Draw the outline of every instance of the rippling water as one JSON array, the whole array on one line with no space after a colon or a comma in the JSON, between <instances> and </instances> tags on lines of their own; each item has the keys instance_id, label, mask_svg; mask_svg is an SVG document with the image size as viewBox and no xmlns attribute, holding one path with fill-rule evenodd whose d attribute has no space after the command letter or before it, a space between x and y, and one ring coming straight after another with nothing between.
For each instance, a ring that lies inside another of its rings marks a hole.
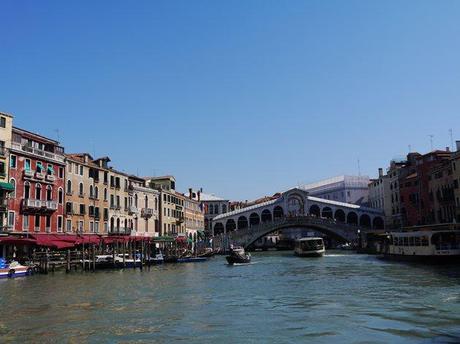
<instances>
[{"instance_id":1,"label":"rippling water","mask_svg":"<svg viewBox=\"0 0 460 344\"><path fill-rule=\"evenodd\" d=\"M348 254L337 252L318 259L296 258L288 252L254 253L252 265L232 267L226 266L223 257L216 257L205 263L166 265L143 270L103 271L92 273L57 273L48 276L38 275L20 279L0 281L0 342L5 342L138 343L166 343L174 341L208 343L269 342L361 343L460 342L460 268L432 267L382 262L371 256Z\"/></svg>"}]
</instances>

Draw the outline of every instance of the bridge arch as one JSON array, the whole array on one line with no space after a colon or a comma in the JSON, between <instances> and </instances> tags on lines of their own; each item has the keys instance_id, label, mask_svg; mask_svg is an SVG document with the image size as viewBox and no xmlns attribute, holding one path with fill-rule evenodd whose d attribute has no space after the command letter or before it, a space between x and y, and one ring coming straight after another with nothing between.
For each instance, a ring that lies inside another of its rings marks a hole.
<instances>
[{"instance_id":1,"label":"bridge arch","mask_svg":"<svg viewBox=\"0 0 460 344\"><path fill-rule=\"evenodd\" d=\"M331 208L329 207L324 207L322 210L322 217L327 218L333 218L333 212Z\"/></svg>"},{"instance_id":2,"label":"bridge arch","mask_svg":"<svg viewBox=\"0 0 460 344\"><path fill-rule=\"evenodd\" d=\"M335 220L339 222L345 223L346 219L346 217L345 213L342 209L338 209L335 211L334 218Z\"/></svg>"},{"instance_id":3,"label":"bridge arch","mask_svg":"<svg viewBox=\"0 0 460 344\"><path fill-rule=\"evenodd\" d=\"M249 222L250 226L258 225L260 222L260 218L258 214L256 213L251 213L249 217Z\"/></svg>"},{"instance_id":4,"label":"bridge arch","mask_svg":"<svg viewBox=\"0 0 460 344\"><path fill-rule=\"evenodd\" d=\"M221 222L217 222L214 226L214 235L216 235L224 233L224 226Z\"/></svg>"},{"instance_id":5,"label":"bridge arch","mask_svg":"<svg viewBox=\"0 0 460 344\"><path fill-rule=\"evenodd\" d=\"M226 223L226 232L230 232L236 230L236 222L232 219L228 219Z\"/></svg>"},{"instance_id":6,"label":"bridge arch","mask_svg":"<svg viewBox=\"0 0 460 344\"><path fill-rule=\"evenodd\" d=\"M384 229L384 222L382 218L378 216L373 219L373 228L376 229Z\"/></svg>"},{"instance_id":7,"label":"bridge arch","mask_svg":"<svg viewBox=\"0 0 460 344\"><path fill-rule=\"evenodd\" d=\"M273 211L273 219L277 219L278 217L278 219L284 217L284 211L282 207L280 206L276 206Z\"/></svg>"},{"instance_id":8,"label":"bridge arch","mask_svg":"<svg viewBox=\"0 0 460 344\"><path fill-rule=\"evenodd\" d=\"M360 221L359 222L360 226L368 228L372 227L371 226L371 220L369 216L370 215L364 214L363 213L360 217Z\"/></svg>"},{"instance_id":9,"label":"bridge arch","mask_svg":"<svg viewBox=\"0 0 460 344\"><path fill-rule=\"evenodd\" d=\"M261 219L262 223L269 222L273 221L272 220L272 215L269 209L264 209L261 214Z\"/></svg>"},{"instance_id":10,"label":"bridge arch","mask_svg":"<svg viewBox=\"0 0 460 344\"><path fill-rule=\"evenodd\" d=\"M347 214L347 223L350 224L358 225L358 215L354 212L352 211Z\"/></svg>"},{"instance_id":11,"label":"bridge arch","mask_svg":"<svg viewBox=\"0 0 460 344\"><path fill-rule=\"evenodd\" d=\"M309 211L310 215L315 215L313 216L320 217L321 215L321 211L319 206L315 204L314 204L310 207Z\"/></svg>"},{"instance_id":12,"label":"bridge arch","mask_svg":"<svg viewBox=\"0 0 460 344\"><path fill-rule=\"evenodd\" d=\"M244 216L240 216L238 219L238 229L244 229L248 227L248 221L246 217Z\"/></svg>"}]
</instances>

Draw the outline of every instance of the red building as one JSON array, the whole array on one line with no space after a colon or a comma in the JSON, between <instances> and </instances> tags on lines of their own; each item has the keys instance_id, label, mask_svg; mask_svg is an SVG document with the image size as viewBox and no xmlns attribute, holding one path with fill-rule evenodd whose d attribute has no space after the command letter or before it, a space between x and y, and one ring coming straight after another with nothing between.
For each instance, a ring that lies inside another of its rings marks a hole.
<instances>
[{"instance_id":1,"label":"red building","mask_svg":"<svg viewBox=\"0 0 460 344\"><path fill-rule=\"evenodd\" d=\"M430 189L430 182L433 169L440 165L451 158L451 154L448 150L444 151L438 150L422 155L415 153L408 154L408 162L401 172L399 178L400 198L403 226L409 226L431 224L436 223L433 195Z\"/></svg>"},{"instance_id":2,"label":"red building","mask_svg":"<svg viewBox=\"0 0 460 344\"><path fill-rule=\"evenodd\" d=\"M65 163L64 150L57 141L17 128L13 127L11 144L9 177L15 185L15 191L9 201L9 210L14 212L14 232L22 232L53 233L63 231Z\"/></svg>"}]
</instances>

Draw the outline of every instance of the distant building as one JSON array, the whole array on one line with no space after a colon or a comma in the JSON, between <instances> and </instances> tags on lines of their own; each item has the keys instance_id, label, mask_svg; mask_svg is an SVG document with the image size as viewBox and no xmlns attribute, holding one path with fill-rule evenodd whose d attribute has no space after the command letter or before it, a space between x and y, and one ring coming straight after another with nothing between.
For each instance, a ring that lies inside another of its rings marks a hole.
<instances>
[{"instance_id":1,"label":"distant building","mask_svg":"<svg viewBox=\"0 0 460 344\"><path fill-rule=\"evenodd\" d=\"M228 199L224 199L219 197L212 194L203 193L203 188L197 191L189 190L189 195L192 194L192 199L196 200L199 202L204 213L204 229L209 233L212 229L212 220L215 216L226 213L230 211L230 203Z\"/></svg>"},{"instance_id":2,"label":"distant building","mask_svg":"<svg viewBox=\"0 0 460 344\"><path fill-rule=\"evenodd\" d=\"M456 222L460 224L460 141L456 141L456 152L452 154L452 174L454 190L454 194L456 207Z\"/></svg>"},{"instance_id":3,"label":"distant building","mask_svg":"<svg viewBox=\"0 0 460 344\"><path fill-rule=\"evenodd\" d=\"M0 231L6 231L13 228L15 217L14 219L15 213L8 213L8 197L15 197L15 178L9 179L9 168L10 164L17 165L17 157L12 158L15 160L10 160L10 152L12 137L12 127L13 117L8 114L0 112Z\"/></svg>"},{"instance_id":4,"label":"distant building","mask_svg":"<svg viewBox=\"0 0 460 344\"><path fill-rule=\"evenodd\" d=\"M438 224L445 223L452 223L455 219L455 215L456 208L454 191L453 168L451 160L445 160L435 166L431 171L429 177L429 194L432 205L434 222Z\"/></svg>"},{"instance_id":5,"label":"distant building","mask_svg":"<svg viewBox=\"0 0 460 344\"><path fill-rule=\"evenodd\" d=\"M370 180L368 176L350 176L342 175L302 186L300 188L308 192L312 196L329 200L362 205L366 204L368 201L368 187Z\"/></svg>"},{"instance_id":6,"label":"distant building","mask_svg":"<svg viewBox=\"0 0 460 344\"><path fill-rule=\"evenodd\" d=\"M189 189L189 194L188 192L187 198L185 202L185 219L186 233L189 238L195 242L196 242L198 235L198 231L204 231L204 215L203 208L200 203L197 199L193 199L193 194L192 189Z\"/></svg>"}]
</instances>

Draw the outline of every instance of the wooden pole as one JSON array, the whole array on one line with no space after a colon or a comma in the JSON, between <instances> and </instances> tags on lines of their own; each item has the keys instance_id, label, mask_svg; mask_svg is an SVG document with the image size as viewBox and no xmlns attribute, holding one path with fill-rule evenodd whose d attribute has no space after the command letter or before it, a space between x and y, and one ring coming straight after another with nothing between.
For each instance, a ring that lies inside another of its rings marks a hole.
<instances>
[{"instance_id":1,"label":"wooden pole","mask_svg":"<svg viewBox=\"0 0 460 344\"><path fill-rule=\"evenodd\" d=\"M96 269L96 246L94 243L92 246L93 250L92 248L93 258L92 256L93 260L93 273Z\"/></svg>"},{"instance_id":2,"label":"wooden pole","mask_svg":"<svg viewBox=\"0 0 460 344\"><path fill-rule=\"evenodd\" d=\"M123 262L123 267L126 268L126 262L125 255L126 247L126 243L124 242L123 241L122 252L123 258L122 256Z\"/></svg>"},{"instance_id":3,"label":"wooden pole","mask_svg":"<svg viewBox=\"0 0 460 344\"><path fill-rule=\"evenodd\" d=\"M70 249L68 249L67 252L67 261L66 272L69 273L71 268L70 257Z\"/></svg>"},{"instance_id":4,"label":"wooden pole","mask_svg":"<svg viewBox=\"0 0 460 344\"><path fill-rule=\"evenodd\" d=\"M141 244L141 253L140 268L142 272L143 269L144 257L144 241L142 241Z\"/></svg>"}]
</instances>

